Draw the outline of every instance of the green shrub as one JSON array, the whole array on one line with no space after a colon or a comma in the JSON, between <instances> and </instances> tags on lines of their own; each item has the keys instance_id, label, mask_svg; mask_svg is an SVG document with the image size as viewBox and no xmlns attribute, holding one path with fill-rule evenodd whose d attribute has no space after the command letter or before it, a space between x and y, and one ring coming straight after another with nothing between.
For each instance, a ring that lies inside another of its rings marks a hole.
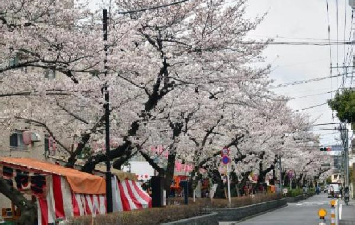
<instances>
[{"instance_id":1,"label":"green shrub","mask_svg":"<svg viewBox=\"0 0 355 225\"><path fill-rule=\"evenodd\" d=\"M115 224L124 225L151 225L163 223L200 215L203 213L201 205L197 203L186 205L170 205L166 207L162 208L153 208L140 210L136 210L125 212L121 212L113 213L105 215L98 215L95 217L88 216L78 217L73 218L66 224L75 225L117 225Z\"/></svg>"},{"instance_id":2,"label":"green shrub","mask_svg":"<svg viewBox=\"0 0 355 225\"><path fill-rule=\"evenodd\" d=\"M289 197L294 197L299 196L303 194L303 190L299 188L295 189L288 189L288 192L286 196Z\"/></svg>"},{"instance_id":3,"label":"green shrub","mask_svg":"<svg viewBox=\"0 0 355 225\"><path fill-rule=\"evenodd\" d=\"M204 214L205 212L205 208L216 208L239 207L262 202L280 199L282 195L274 194L261 194L253 196L237 197L231 199L231 207L227 199L213 199L212 201L208 198L198 198L194 203L192 198L189 198L189 205L184 205L184 198L169 198L168 202L170 205L160 208L155 208L113 213L105 215L98 215L94 217L89 216L77 217L72 218L67 224L74 225L117 225L115 224L124 225L152 225L179 220Z\"/></svg>"}]
</instances>

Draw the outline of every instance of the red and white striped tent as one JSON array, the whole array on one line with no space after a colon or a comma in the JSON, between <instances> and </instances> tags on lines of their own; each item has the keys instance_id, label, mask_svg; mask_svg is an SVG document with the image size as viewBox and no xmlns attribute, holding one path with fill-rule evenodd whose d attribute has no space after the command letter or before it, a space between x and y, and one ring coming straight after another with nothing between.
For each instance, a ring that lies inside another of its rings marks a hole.
<instances>
[{"instance_id":1,"label":"red and white striped tent","mask_svg":"<svg viewBox=\"0 0 355 225\"><path fill-rule=\"evenodd\" d=\"M151 208L152 201L150 196L144 191L138 182L137 176L134 174L125 172L112 168L110 172L114 175L112 179L112 185L113 199L120 199L120 201L113 201L113 211L128 211L136 209ZM98 174L104 175L106 172L106 166L96 166L94 171Z\"/></svg>"},{"instance_id":2,"label":"red and white striped tent","mask_svg":"<svg viewBox=\"0 0 355 225\"><path fill-rule=\"evenodd\" d=\"M53 223L59 219L64 219L75 216L105 214L106 212L106 184L105 179L99 176L84 173L77 170L64 167L46 162L28 158L22 158L0 157L0 176L6 179L9 183L22 192L35 196L37 200L38 210L38 225ZM116 175L112 177L113 196L113 207L114 211L126 211L151 207L151 199L135 180L119 180Z\"/></svg>"}]
</instances>

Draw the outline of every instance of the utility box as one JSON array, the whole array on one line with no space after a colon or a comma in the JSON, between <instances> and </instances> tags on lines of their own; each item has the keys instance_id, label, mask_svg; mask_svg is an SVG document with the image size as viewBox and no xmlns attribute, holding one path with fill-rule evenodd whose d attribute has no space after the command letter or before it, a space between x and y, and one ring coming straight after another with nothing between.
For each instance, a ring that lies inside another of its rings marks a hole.
<instances>
[{"instance_id":1,"label":"utility box","mask_svg":"<svg viewBox=\"0 0 355 225\"><path fill-rule=\"evenodd\" d=\"M355 0L349 0L349 4L354 10L355 8Z\"/></svg>"},{"instance_id":2,"label":"utility box","mask_svg":"<svg viewBox=\"0 0 355 225\"><path fill-rule=\"evenodd\" d=\"M152 192L152 207L160 207L164 206L164 178L163 178L159 176L152 176L151 182Z\"/></svg>"}]
</instances>

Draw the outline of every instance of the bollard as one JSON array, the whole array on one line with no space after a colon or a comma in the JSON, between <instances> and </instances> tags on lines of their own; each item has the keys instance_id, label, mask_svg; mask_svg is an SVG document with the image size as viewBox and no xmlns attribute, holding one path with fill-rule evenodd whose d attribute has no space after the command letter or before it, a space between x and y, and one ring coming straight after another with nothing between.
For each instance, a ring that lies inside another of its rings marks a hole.
<instances>
[{"instance_id":1,"label":"bollard","mask_svg":"<svg viewBox=\"0 0 355 225\"><path fill-rule=\"evenodd\" d=\"M339 223L340 222L336 219L338 218L336 214L336 210L335 206L337 205L337 201L333 199L333 200L330 201L331 207L331 225L338 225Z\"/></svg>"},{"instance_id":2,"label":"bollard","mask_svg":"<svg viewBox=\"0 0 355 225\"><path fill-rule=\"evenodd\" d=\"M327 216L327 211L323 208L321 208L318 212L318 214L320 218L321 221L320 221L319 225L326 225L325 218L326 214Z\"/></svg>"}]
</instances>

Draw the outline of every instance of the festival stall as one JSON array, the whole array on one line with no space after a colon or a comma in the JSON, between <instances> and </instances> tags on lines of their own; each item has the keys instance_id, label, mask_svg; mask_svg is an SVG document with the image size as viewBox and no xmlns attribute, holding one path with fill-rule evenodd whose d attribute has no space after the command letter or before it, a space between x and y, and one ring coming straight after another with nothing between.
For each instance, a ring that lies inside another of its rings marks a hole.
<instances>
[{"instance_id":1,"label":"festival stall","mask_svg":"<svg viewBox=\"0 0 355 225\"><path fill-rule=\"evenodd\" d=\"M20 191L35 197L38 208L38 224L42 224L55 223L55 221L75 216L105 214L106 212L106 183L104 178L54 164L29 158L22 158L0 157L0 176L8 181L14 187ZM113 195L113 206L114 211L126 211L130 210L150 207L151 198L144 192L138 183L134 180L127 180L125 176L120 179L117 175L112 177Z\"/></svg>"},{"instance_id":2,"label":"festival stall","mask_svg":"<svg viewBox=\"0 0 355 225\"><path fill-rule=\"evenodd\" d=\"M125 172L112 168L110 172L114 175L112 179L112 185L113 199L116 199L116 201L113 201L113 211L128 211L136 209L148 208L152 208L152 201L150 196L143 190L141 186L137 181L137 176L134 174ZM101 176L106 173L106 166L96 166L95 171Z\"/></svg>"}]
</instances>

